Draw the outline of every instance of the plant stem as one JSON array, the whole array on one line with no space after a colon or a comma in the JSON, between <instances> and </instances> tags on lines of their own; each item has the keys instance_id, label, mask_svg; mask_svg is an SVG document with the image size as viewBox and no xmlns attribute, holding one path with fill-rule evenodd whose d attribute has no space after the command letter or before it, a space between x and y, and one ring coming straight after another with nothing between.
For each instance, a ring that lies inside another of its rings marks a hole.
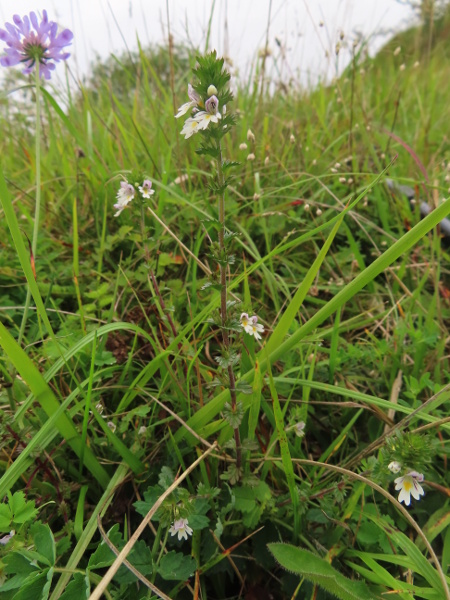
<instances>
[{"instance_id":1,"label":"plant stem","mask_svg":"<svg viewBox=\"0 0 450 600\"><path fill-rule=\"evenodd\" d=\"M37 245L37 241L39 230L41 195L41 175L40 152L40 140L41 136L40 119L40 84L39 61L36 62L35 77L36 114L35 147L36 181L36 190L35 213L31 249L32 247L32 260L36 260ZM28 285L24 311L18 337L18 343L21 344L23 337L27 320L31 298L31 292Z\"/></svg>"},{"instance_id":2,"label":"plant stem","mask_svg":"<svg viewBox=\"0 0 450 600\"><path fill-rule=\"evenodd\" d=\"M166 306L162 296L155 276L153 271L150 267L150 254L146 242L147 237L145 227L145 216L144 207L142 204L141 211L141 231L142 241L144 248L145 256L149 270L150 275L154 290L159 302L159 305L162 312L167 319L169 325L173 336L176 337L177 335L177 331L171 316L169 312L166 310ZM179 349L181 349L181 341L178 345Z\"/></svg>"},{"instance_id":3,"label":"plant stem","mask_svg":"<svg viewBox=\"0 0 450 600\"><path fill-rule=\"evenodd\" d=\"M220 273L221 295L221 310L222 332L223 345L228 352L230 343L227 327L227 290L226 265L219 264ZM221 225L219 232L219 251L221 259L225 256L225 246L224 242L225 230L225 190L219 194L219 221ZM235 384L235 377L232 366L228 364L228 374L231 403L231 408L234 414L237 408L237 402ZM224 184L223 163L220 140L217 144L218 154L217 161L218 183L221 188ZM240 436L238 426L234 430L234 435L236 447L236 468L240 469L242 461L242 454Z\"/></svg>"}]
</instances>

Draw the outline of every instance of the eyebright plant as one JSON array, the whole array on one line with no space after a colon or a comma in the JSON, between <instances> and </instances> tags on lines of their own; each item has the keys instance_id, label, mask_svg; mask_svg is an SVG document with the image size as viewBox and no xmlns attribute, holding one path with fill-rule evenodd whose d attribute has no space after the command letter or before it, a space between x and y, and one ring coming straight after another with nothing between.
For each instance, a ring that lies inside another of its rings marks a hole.
<instances>
[{"instance_id":1,"label":"eyebright plant","mask_svg":"<svg viewBox=\"0 0 450 600\"><path fill-rule=\"evenodd\" d=\"M411 496L418 501L425 493L420 483L424 481L423 471L429 469L437 450L436 443L428 434L423 434L397 431L386 440L385 446L381 449L378 459L374 464L373 473L374 478L384 485L388 481L392 483L392 474L401 475L394 479L395 489L399 493L398 501L410 507L411 502Z\"/></svg>"},{"instance_id":2,"label":"eyebright plant","mask_svg":"<svg viewBox=\"0 0 450 600\"><path fill-rule=\"evenodd\" d=\"M131 202L138 193L144 200L150 198L155 192L152 188L152 183L150 179L145 178L140 186L139 182L134 185L125 180L120 183L120 187L116 195L117 201L114 207L117 211L114 215L115 217L119 216L122 212Z\"/></svg>"},{"instance_id":3,"label":"eyebright plant","mask_svg":"<svg viewBox=\"0 0 450 600\"><path fill-rule=\"evenodd\" d=\"M5 51L6 55L0 58L0 65L10 67L22 63L25 67L22 73L29 74L37 67L40 76L51 79L51 72L56 69L54 63L69 59L70 53L63 51L65 47L71 44L74 35L68 28L58 34L58 23L48 20L47 11L43 10L41 23L34 12L21 18L18 14L13 16L14 24L6 23L4 29L0 29L0 39L8 45Z\"/></svg>"},{"instance_id":4,"label":"eyebright plant","mask_svg":"<svg viewBox=\"0 0 450 600\"><path fill-rule=\"evenodd\" d=\"M225 195L230 179L225 176L228 170L238 164L224 160L221 142L235 124L235 116L228 108L234 97L229 88L230 75L224 67L224 60L217 58L216 52L212 52L203 57L198 57L193 80L188 86L187 92L189 101L181 105L174 118L178 118L191 112L180 133L188 140L195 134L201 137L201 144L196 153L212 158L215 162L216 168L211 177L210 190L218 199L218 218L210 221L208 230L211 239L210 256L217 265L219 278L212 276L209 284L220 290L220 308L217 318L211 318L212 323L221 331L221 345L220 354L216 357L219 367L217 385L228 388L231 400L225 404L224 416L234 431L234 447L236 454L236 463L228 469L228 475L223 475L232 483L238 481L242 474L242 449L239 429L244 412L237 398L235 369L239 363L239 333L246 332L257 340L261 339L264 328L256 315L249 317L247 313L242 313L240 319L236 313L237 302L228 298L228 273L236 258L230 251L230 245L235 235L227 229L225 215L226 204Z\"/></svg>"}]
</instances>

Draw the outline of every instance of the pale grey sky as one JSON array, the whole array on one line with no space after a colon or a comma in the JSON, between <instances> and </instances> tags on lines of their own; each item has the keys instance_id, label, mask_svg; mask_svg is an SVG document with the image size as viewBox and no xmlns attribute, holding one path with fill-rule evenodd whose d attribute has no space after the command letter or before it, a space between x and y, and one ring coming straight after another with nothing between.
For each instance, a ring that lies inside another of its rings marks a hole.
<instances>
[{"instance_id":1,"label":"pale grey sky","mask_svg":"<svg viewBox=\"0 0 450 600\"><path fill-rule=\"evenodd\" d=\"M35 0L0 0L0 22L12 21L12 15L16 13L22 16L33 10L38 12L46 8L50 19L72 30L74 34L72 49L71 68L79 76L85 74L95 53L105 56L111 53L120 53L127 46L131 49L136 48L136 35L143 44L160 43L167 39L167 6L169 11L171 32L178 41L191 40L194 45L204 46L209 20L212 14L210 46L222 54L227 51L243 78L247 74L259 50L264 47L270 4L271 8L269 45L275 56L279 56L280 50L276 40L285 48L286 59L282 65L282 76L301 75L303 83L318 76L333 75L336 68L334 49L341 31L349 41L357 29L367 38L372 38L370 49L375 50L384 40L376 35L382 30L396 30L406 26L413 16L411 9L395 0L271 0L167 0L49 0L42 6ZM343 68L346 57L344 52L339 60ZM62 74L63 66L57 66L57 71ZM325 56L327 50L332 58L327 60Z\"/></svg>"}]
</instances>

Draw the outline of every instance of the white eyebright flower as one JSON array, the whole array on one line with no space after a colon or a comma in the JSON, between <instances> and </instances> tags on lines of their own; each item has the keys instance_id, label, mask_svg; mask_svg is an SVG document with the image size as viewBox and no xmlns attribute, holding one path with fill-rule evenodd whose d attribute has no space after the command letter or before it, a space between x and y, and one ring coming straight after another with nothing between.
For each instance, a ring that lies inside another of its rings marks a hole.
<instances>
[{"instance_id":1,"label":"white eyebright flower","mask_svg":"<svg viewBox=\"0 0 450 600\"><path fill-rule=\"evenodd\" d=\"M6 545L12 538L15 534L15 530L11 530L10 533L0 538L0 545Z\"/></svg>"},{"instance_id":2,"label":"white eyebright flower","mask_svg":"<svg viewBox=\"0 0 450 600\"><path fill-rule=\"evenodd\" d=\"M258 318L256 315L249 317L247 313L242 313L240 319L241 324L245 332L249 334L254 336L257 340L261 339L261 333L264 332L264 326L258 322Z\"/></svg>"},{"instance_id":3,"label":"white eyebright flower","mask_svg":"<svg viewBox=\"0 0 450 600\"><path fill-rule=\"evenodd\" d=\"M391 472L395 474L400 472L401 470L402 464L397 461L392 461L388 466L388 468Z\"/></svg>"},{"instance_id":4,"label":"white eyebright flower","mask_svg":"<svg viewBox=\"0 0 450 600\"><path fill-rule=\"evenodd\" d=\"M213 95L206 101L205 106L205 111L201 111L196 114L194 118L198 123L199 129L205 130L209 125L210 122L217 123L221 116L220 112L218 112L219 102L216 96Z\"/></svg>"},{"instance_id":5,"label":"white eyebright flower","mask_svg":"<svg viewBox=\"0 0 450 600\"><path fill-rule=\"evenodd\" d=\"M304 421L299 421L301 422L296 423L294 427L294 430L296 434L298 437L302 437L305 435L305 431L304 430L306 425Z\"/></svg>"},{"instance_id":6,"label":"white eyebright flower","mask_svg":"<svg viewBox=\"0 0 450 600\"><path fill-rule=\"evenodd\" d=\"M210 122L214 123L218 123L218 122L221 117L221 113L212 114L205 111L201 111L194 117L198 125L198 129L205 130L209 126Z\"/></svg>"},{"instance_id":7,"label":"white eyebright flower","mask_svg":"<svg viewBox=\"0 0 450 600\"><path fill-rule=\"evenodd\" d=\"M250 319L247 313L242 313L240 317L240 321L243 328L248 334L252 334L252 329L250 321Z\"/></svg>"},{"instance_id":8,"label":"white eyebright flower","mask_svg":"<svg viewBox=\"0 0 450 600\"><path fill-rule=\"evenodd\" d=\"M125 181L120 182L120 188L117 194L117 202L114 207L117 211L114 216L117 218L124 209L133 199L135 195L135 190L134 186Z\"/></svg>"},{"instance_id":9,"label":"white eyebright flower","mask_svg":"<svg viewBox=\"0 0 450 600\"><path fill-rule=\"evenodd\" d=\"M185 122L183 127L180 133L185 136L186 140L199 130L199 122L194 118L188 118ZM197 113L200 114L204 114L202 113Z\"/></svg>"},{"instance_id":10,"label":"white eyebright flower","mask_svg":"<svg viewBox=\"0 0 450 600\"><path fill-rule=\"evenodd\" d=\"M188 87L188 96L190 99L190 101L184 104L178 109L178 113L175 116L175 118L179 118L185 114L191 109L196 109L201 102L201 98L199 94L195 90L189 82Z\"/></svg>"},{"instance_id":11,"label":"white eyebright flower","mask_svg":"<svg viewBox=\"0 0 450 600\"><path fill-rule=\"evenodd\" d=\"M258 318L257 316L253 316L252 318L251 316L251 333L255 338L257 340L261 339L261 335L260 334L264 332L264 327L262 324L258 323Z\"/></svg>"},{"instance_id":12,"label":"white eyebright flower","mask_svg":"<svg viewBox=\"0 0 450 600\"><path fill-rule=\"evenodd\" d=\"M417 500L425 493L420 483L424 480L424 475L415 471L412 471L401 477L395 479L396 487L395 485L395 490L400 492L398 499L399 503L404 502L406 506L410 506L411 496Z\"/></svg>"},{"instance_id":13,"label":"white eyebright flower","mask_svg":"<svg viewBox=\"0 0 450 600\"><path fill-rule=\"evenodd\" d=\"M156 192L152 189L152 183L150 180L146 179L145 181L144 179L142 186L139 186L139 190L143 197L144 198L148 198Z\"/></svg>"},{"instance_id":14,"label":"white eyebright flower","mask_svg":"<svg viewBox=\"0 0 450 600\"><path fill-rule=\"evenodd\" d=\"M175 521L170 528L169 532L171 536L178 535L178 540L184 539L187 540L188 536L192 535L193 531L191 527L188 526L188 520L182 518Z\"/></svg>"}]
</instances>

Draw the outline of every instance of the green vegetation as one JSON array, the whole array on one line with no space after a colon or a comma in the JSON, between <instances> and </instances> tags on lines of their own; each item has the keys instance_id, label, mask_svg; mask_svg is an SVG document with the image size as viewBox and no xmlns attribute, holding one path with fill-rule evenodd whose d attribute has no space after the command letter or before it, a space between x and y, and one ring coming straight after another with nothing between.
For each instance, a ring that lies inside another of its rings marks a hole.
<instances>
[{"instance_id":1,"label":"green vegetation","mask_svg":"<svg viewBox=\"0 0 450 600\"><path fill-rule=\"evenodd\" d=\"M227 133L220 142L226 163L225 180L217 179L215 136L209 132L185 140L174 114L185 101L197 54L181 47L143 49L95 66L90 81L61 97L47 84L41 96L41 217L35 256L30 255L34 224L36 167L33 79L9 71L6 88L25 87L1 98L0 260L0 597L9 600L100 598L116 599L335 598L449 599L450 530L448 440L450 282L448 244L436 225L450 213L449 12L419 29L397 34L374 59L366 57L364 44L354 47L354 59L339 80L307 92L287 81L270 92L260 87L265 68L260 58L252 81L243 84L232 77L233 100L226 96L227 81L213 81L227 105ZM120 181L140 182L149 177L156 192L136 211L127 209L114 219ZM411 473L423 493L400 505L393 480ZM241 330L239 313L257 314L265 329L260 342ZM227 275L229 321L221 319L221 270ZM387 178L415 189L416 204L386 185ZM217 199L225 188L227 238L220 243L221 217ZM18 344L28 287L32 296L23 337ZM419 199L428 201L435 209L421 221ZM210 56L200 66L215 73ZM237 380L222 376L231 365ZM208 82L197 72L202 90Z\"/></svg>"}]
</instances>

